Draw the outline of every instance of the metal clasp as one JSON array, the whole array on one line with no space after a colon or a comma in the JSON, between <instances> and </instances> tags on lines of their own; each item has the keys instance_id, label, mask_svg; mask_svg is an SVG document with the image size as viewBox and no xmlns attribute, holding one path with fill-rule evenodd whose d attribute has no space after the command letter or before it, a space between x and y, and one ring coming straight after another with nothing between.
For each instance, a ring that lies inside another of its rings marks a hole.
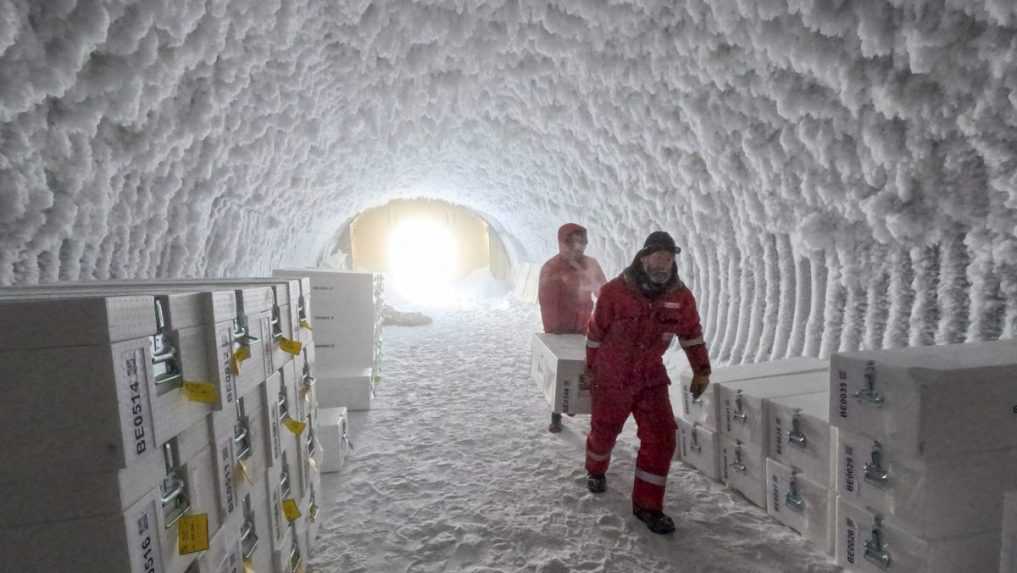
<instances>
[{"instance_id":1,"label":"metal clasp","mask_svg":"<svg viewBox=\"0 0 1017 573\"><path fill-rule=\"evenodd\" d=\"M889 478L888 472L882 466L881 444L877 441L875 441L870 456L870 462L865 463L864 468L864 480L883 489L887 486Z\"/></svg>"},{"instance_id":2,"label":"metal clasp","mask_svg":"<svg viewBox=\"0 0 1017 573\"><path fill-rule=\"evenodd\" d=\"M698 439L698 434L697 430L698 426L698 423L694 423L690 433L691 443L691 448L698 453L702 453L702 447Z\"/></svg>"},{"instance_id":3,"label":"metal clasp","mask_svg":"<svg viewBox=\"0 0 1017 573\"><path fill-rule=\"evenodd\" d=\"M804 511L805 503L799 493L797 480L797 472L793 470L789 482L789 490L785 497L785 503L788 508L797 512L801 512Z\"/></svg>"},{"instance_id":4,"label":"metal clasp","mask_svg":"<svg viewBox=\"0 0 1017 573\"><path fill-rule=\"evenodd\" d=\"M865 541L865 549L864 556L866 560L883 570L887 570L891 564L892 560L883 541L882 528L882 519L880 515L875 517L870 539Z\"/></svg>"},{"instance_id":5,"label":"metal clasp","mask_svg":"<svg viewBox=\"0 0 1017 573\"><path fill-rule=\"evenodd\" d=\"M742 390L737 390L735 400L736 412L733 416L733 418L739 421L743 424L747 422L748 414L744 411L743 404L743 394Z\"/></svg>"},{"instance_id":6,"label":"metal clasp","mask_svg":"<svg viewBox=\"0 0 1017 573\"><path fill-rule=\"evenodd\" d=\"M155 302L156 334L150 337L154 382L156 386L182 382L182 374L177 356L177 352L171 341L163 307L163 301L157 298Z\"/></svg>"},{"instance_id":7,"label":"metal clasp","mask_svg":"<svg viewBox=\"0 0 1017 573\"><path fill-rule=\"evenodd\" d=\"M244 516L245 520L241 528L240 535L243 559L248 560L252 557L257 547L259 539L256 532L255 517L254 510L252 506L250 494L246 494L244 501Z\"/></svg>"},{"instance_id":8,"label":"metal clasp","mask_svg":"<svg viewBox=\"0 0 1017 573\"><path fill-rule=\"evenodd\" d=\"M868 361L866 365L864 373L865 383L865 387L852 395L861 402L867 402L880 407L885 401L884 397L875 389L876 381L876 369L874 361Z\"/></svg>"},{"instance_id":9,"label":"metal clasp","mask_svg":"<svg viewBox=\"0 0 1017 573\"><path fill-rule=\"evenodd\" d=\"M164 444L163 451L166 474L162 481L160 488L160 500L165 520L165 529L170 528L191 509L187 493L187 481L181 476L183 469L179 463L179 457L175 438Z\"/></svg>"},{"instance_id":10,"label":"metal clasp","mask_svg":"<svg viewBox=\"0 0 1017 573\"><path fill-rule=\"evenodd\" d=\"M741 440L736 441L736 447L734 453L735 461L731 465L734 469L743 473L747 472L747 467L743 462L742 457Z\"/></svg>"},{"instance_id":11,"label":"metal clasp","mask_svg":"<svg viewBox=\"0 0 1017 573\"><path fill-rule=\"evenodd\" d=\"M803 449L807 446L807 437L801 430L800 409L795 409L791 421L791 428L788 434L788 443Z\"/></svg>"},{"instance_id":12,"label":"metal clasp","mask_svg":"<svg viewBox=\"0 0 1017 573\"><path fill-rule=\"evenodd\" d=\"M285 450L281 452L282 458L280 484L280 488L283 498L289 498L291 494L290 478L289 473L289 468L287 458L287 453Z\"/></svg>"},{"instance_id":13,"label":"metal clasp","mask_svg":"<svg viewBox=\"0 0 1017 573\"><path fill-rule=\"evenodd\" d=\"M271 325L272 331L272 336L274 340L278 340L282 338L284 334L282 329L282 325L280 317L280 308L277 304L273 304L272 311Z\"/></svg>"}]
</instances>

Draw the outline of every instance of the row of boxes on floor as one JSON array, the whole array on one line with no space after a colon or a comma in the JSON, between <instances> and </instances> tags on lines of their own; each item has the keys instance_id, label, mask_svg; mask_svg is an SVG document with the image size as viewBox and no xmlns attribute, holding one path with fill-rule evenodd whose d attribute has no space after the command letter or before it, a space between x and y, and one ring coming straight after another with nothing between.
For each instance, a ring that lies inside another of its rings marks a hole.
<instances>
[{"instance_id":1,"label":"row of boxes on floor","mask_svg":"<svg viewBox=\"0 0 1017 573\"><path fill-rule=\"evenodd\" d=\"M1017 516L1008 518L1011 532L1004 532L1004 493L1017 488L1017 341L1010 341L836 354L828 362L805 358L715 370L710 388L698 399L691 399L688 376L680 377L677 458L730 487L786 525L808 537L850 571L954 572L961 571L1017 571L1013 545L1017 530Z\"/></svg>"},{"instance_id":2,"label":"row of boxes on floor","mask_svg":"<svg viewBox=\"0 0 1017 573\"><path fill-rule=\"evenodd\" d=\"M296 276L307 277L315 302L313 318L317 358L318 392L319 400L324 407L346 407L350 410L368 410L380 377L382 352L383 290L382 274L376 273L332 271L316 269L281 269L273 272L274 276L286 278Z\"/></svg>"},{"instance_id":3,"label":"row of boxes on floor","mask_svg":"<svg viewBox=\"0 0 1017 573\"><path fill-rule=\"evenodd\" d=\"M301 568L317 532L321 450L313 369L314 345L307 314L310 290L306 280L246 279L239 281L179 281L70 283L57 286L0 289L0 364L8 408L0 421L6 444L0 451L0 554L24 571L100 571L193 573L201 571L294 571ZM334 448L324 460L331 465L341 463L343 442L338 435L327 440Z\"/></svg>"}]
</instances>

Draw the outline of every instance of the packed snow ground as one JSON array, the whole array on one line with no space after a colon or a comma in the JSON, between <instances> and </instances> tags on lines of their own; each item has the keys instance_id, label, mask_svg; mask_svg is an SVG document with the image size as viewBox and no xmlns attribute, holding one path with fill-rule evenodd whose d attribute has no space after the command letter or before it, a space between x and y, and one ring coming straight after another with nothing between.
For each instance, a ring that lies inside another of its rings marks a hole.
<instances>
[{"instance_id":1,"label":"packed snow ground","mask_svg":"<svg viewBox=\"0 0 1017 573\"><path fill-rule=\"evenodd\" d=\"M530 335L538 329L539 317L534 306L506 302L491 307L430 313L435 323L417 328L385 327L383 380L370 411L351 415L355 450L341 473L322 476L326 500L321 536L308 570L312 573L442 572L446 571L556 573L575 571L620 573L685 572L783 573L839 570L822 553L734 493L678 462L672 466L666 504L679 529L674 537L656 537L631 515L629 496L637 444L631 419L616 449L606 495L594 496L586 491L582 452L589 417L565 418L565 432L554 436L546 431L549 415L545 401L528 375Z\"/></svg>"}]
</instances>

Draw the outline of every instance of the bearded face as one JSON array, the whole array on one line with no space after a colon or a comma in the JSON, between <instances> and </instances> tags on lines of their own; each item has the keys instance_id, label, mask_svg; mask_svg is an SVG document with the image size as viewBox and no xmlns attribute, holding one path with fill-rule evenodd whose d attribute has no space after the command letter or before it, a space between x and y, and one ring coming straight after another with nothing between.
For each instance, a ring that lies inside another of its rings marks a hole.
<instances>
[{"instance_id":1,"label":"bearded face","mask_svg":"<svg viewBox=\"0 0 1017 573\"><path fill-rule=\"evenodd\" d=\"M674 254L669 251L661 250L645 256L640 259L645 273L653 283L661 285L666 283L670 280L675 260Z\"/></svg>"}]
</instances>

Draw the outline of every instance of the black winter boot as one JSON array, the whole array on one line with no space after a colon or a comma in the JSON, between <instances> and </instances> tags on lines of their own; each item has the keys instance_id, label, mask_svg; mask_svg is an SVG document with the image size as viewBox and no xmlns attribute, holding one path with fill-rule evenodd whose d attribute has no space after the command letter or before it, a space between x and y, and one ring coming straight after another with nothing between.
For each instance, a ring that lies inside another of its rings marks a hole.
<instances>
[{"instance_id":1,"label":"black winter boot","mask_svg":"<svg viewBox=\"0 0 1017 573\"><path fill-rule=\"evenodd\" d=\"M606 491L606 476L603 474L588 474L587 479L587 487L590 492L596 494L602 493Z\"/></svg>"},{"instance_id":2,"label":"black winter boot","mask_svg":"<svg viewBox=\"0 0 1017 573\"><path fill-rule=\"evenodd\" d=\"M672 534L675 530L675 525L672 519L661 511L649 510L633 505L633 513L640 521L644 522L651 531L658 534Z\"/></svg>"},{"instance_id":3,"label":"black winter boot","mask_svg":"<svg viewBox=\"0 0 1017 573\"><path fill-rule=\"evenodd\" d=\"M551 413L551 421L549 426L548 431L552 433L559 433L562 431L561 414L559 413Z\"/></svg>"}]
</instances>

